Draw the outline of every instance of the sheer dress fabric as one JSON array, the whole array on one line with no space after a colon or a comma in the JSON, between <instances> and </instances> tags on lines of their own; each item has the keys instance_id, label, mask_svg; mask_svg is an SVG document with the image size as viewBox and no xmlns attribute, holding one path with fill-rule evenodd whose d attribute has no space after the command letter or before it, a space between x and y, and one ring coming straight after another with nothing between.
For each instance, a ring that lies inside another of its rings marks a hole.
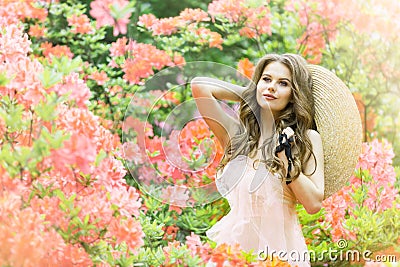
<instances>
[{"instance_id":1,"label":"sheer dress fabric","mask_svg":"<svg viewBox=\"0 0 400 267\"><path fill-rule=\"evenodd\" d=\"M266 255L280 256L281 260L286 260L293 266L309 266L307 247L299 223L295 208L296 200L294 194L284 182L266 169L264 163L253 167L254 161L247 156L241 155L229 162L217 176L216 183L219 193L226 198L231 208L230 212L206 232L207 236L218 244L226 243L232 245L238 242L242 249L259 254L262 251Z\"/></svg>"}]
</instances>

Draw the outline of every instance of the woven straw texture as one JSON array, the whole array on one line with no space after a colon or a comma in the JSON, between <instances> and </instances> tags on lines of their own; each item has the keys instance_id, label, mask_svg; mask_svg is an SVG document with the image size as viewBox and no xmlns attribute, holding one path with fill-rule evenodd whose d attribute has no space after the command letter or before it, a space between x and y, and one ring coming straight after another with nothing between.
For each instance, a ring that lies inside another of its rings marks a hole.
<instances>
[{"instance_id":1,"label":"woven straw texture","mask_svg":"<svg viewBox=\"0 0 400 267\"><path fill-rule=\"evenodd\" d=\"M320 133L323 145L324 157L324 165L325 187L324 198L326 199L344 186L354 172L361 151L362 137L362 126L360 116L354 99L350 91L347 87L335 74L323 67L315 65L309 65L309 70L311 71L313 79L313 93L315 104L315 120L318 132Z\"/></svg>"}]
</instances>

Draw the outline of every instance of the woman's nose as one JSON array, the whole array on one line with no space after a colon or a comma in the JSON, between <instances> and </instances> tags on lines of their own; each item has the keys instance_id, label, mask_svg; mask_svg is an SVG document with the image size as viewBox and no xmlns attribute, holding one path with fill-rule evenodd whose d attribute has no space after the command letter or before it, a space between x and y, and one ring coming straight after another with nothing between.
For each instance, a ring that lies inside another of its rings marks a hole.
<instances>
[{"instance_id":1,"label":"woman's nose","mask_svg":"<svg viewBox=\"0 0 400 267\"><path fill-rule=\"evenodd\" d=\"M273 92L275 92L275 83L271 82L268 86L268 91Z\"/></svg>"}]
</instances>

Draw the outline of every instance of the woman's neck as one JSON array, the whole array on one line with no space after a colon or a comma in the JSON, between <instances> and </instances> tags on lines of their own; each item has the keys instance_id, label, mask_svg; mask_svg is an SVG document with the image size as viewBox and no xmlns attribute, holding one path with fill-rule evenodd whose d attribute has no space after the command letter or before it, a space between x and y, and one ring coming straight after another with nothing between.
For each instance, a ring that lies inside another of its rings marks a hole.
<instances>
[{"instance_id":1,"label":"woman's neck","mask_svg":"<svg viewBox=\"0 0 400 267\"><path fill-rule=\"evenodd\" d=\"M260 142L261 144L264 140L272 137L275 131L276 127L275 120L274 116L271 111L267 110L260 110L260 121L258 122L260 127L261 136L260 137Z\"/></svg>"}]
</instances>

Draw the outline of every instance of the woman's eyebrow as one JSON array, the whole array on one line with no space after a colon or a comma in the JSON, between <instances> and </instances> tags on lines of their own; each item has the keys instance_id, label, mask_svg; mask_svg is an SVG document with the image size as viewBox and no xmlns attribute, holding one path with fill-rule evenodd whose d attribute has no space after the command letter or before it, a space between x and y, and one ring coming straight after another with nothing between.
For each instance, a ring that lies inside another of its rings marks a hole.
<instances>
[{"instance_id":1,"label":"woman's eyebrow","mask_svg":"<svg viewBox=\"0 0 400 267\"><path fill-rule=\"evenodd\" d=\"M287 81L290 83L291 83L291 80L287 78L281 78L278 80L284 81L282 80Z\"/></svg>"},{"instance_id":2,"label":"woman's eyebrow","mask_svg":"<svg viewBox=\"0 0 400 267\"><path fill-rule=\"evenodd\" d=\"M283 80L285 80L291 83L291 79L284 77L278 79L282 81ZM266 76L271 77L273 76L267 73L263 73L261 77Z\"/></svg>"}]
</instances>

